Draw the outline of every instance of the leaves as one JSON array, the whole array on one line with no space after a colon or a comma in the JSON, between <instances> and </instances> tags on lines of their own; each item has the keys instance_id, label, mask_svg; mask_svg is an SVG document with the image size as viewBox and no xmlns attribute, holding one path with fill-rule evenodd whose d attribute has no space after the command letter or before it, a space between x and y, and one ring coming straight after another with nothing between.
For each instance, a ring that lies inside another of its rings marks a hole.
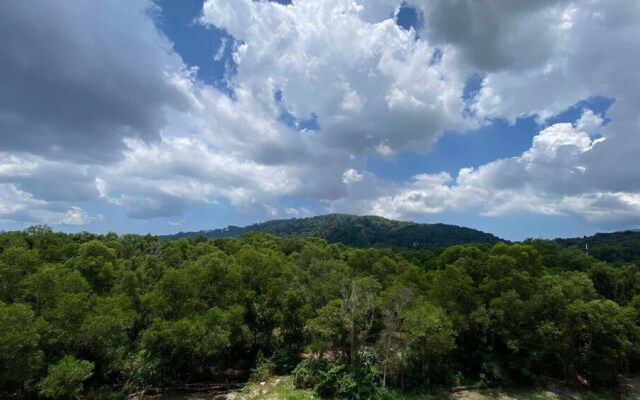
<instances>
[{"instance_id":1,"label":"leaves","mask_svg":"<svg viewBox=\"0 0 640 400\"><path fill-rule=\"evenodd\" d=\"M430 384L465 382L487 385L534 382L543 375L571 381L580 375L594 385L615 385L617 373L636 370L640 364L640 275L637 265L603 263L550 241L537 240L515 245L456 246L441 250L354 249L309 237L280 238L263 233L252 233L245 238L208 240L204 237L166 242L152 236L73 234L55 233L41 226L22 232L0 233L0 368L0 397L34 397L38 392L58 399L108 387L136 387L218 379L233 370L240 374L291 371L302 358L312 358L298 365L296 379L302 386L314 386L322 393L351 398L374 398L382 385L412 390ZM395 227L382 220L372 219L363 233ZM255 367L261 353L263 366Z\"/></svg>"},{"instance_id":2,"label":"leaves","mask_svg":"<svg viewBox=\"0 0 640 400\"><path fill-rule=\"evenodd\" d=\"M90 378L93 372L94 364L85 360L78 360L71 356L64 356L59 362L49 367L47 376L39 383L42 394L53 399L72 399L83 391L83 382Z\"/></svg>"}]
</instances>

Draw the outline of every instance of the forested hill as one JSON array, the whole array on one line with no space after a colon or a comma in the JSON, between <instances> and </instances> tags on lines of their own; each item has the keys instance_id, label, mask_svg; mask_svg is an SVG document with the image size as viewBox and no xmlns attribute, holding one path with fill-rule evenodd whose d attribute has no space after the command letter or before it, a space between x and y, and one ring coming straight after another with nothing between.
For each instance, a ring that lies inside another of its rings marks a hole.
<instances>
[{"instance_id":1,"label":"forested hill","mask_svg":"<svg viewBox=\"0 0 640 400\"><path fill-rule=\"evenodd\" d=\"M322 238L331 243L342 243L351 247L373 247L422 248L445 247L455 245L475 243L488 243L493 244L505 241L491 234L468 228L444 224L426 224L392 220L375 216L359 216L343 214L328 214L328 215L297 219L275 220L251 225L244 227L230 226L226 228L196 232L183 232L173 235L164 236L165 239L178 239L184 237L193 237L201 234L209 238L241 237L247 232L264 232L279 236L313 236Z\"/></svg>"},{"instance_id":2,"label":"forested hill","mask_svg":"<svg viewBox=\"0 0 640 400\"><path fill-rule=\"evenodd\" d=\"M640 265L640 231L629 231L609 233L598 233L592 236L580 238L555 239L555 241L563 247L578 247L583 250L586 243L588 246L589 254L594 257L603 261L622 263L634 263Z\"/></svg>"}]
</instances>

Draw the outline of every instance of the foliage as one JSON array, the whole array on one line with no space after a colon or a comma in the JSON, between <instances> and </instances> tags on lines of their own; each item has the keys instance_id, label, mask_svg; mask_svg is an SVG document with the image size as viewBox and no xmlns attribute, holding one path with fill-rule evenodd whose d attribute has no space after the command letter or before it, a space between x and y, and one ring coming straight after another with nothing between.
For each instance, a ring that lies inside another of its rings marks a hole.
<instances>
[{"instance_id":1,"label":"foliage","mask_svg":"<svg viewBox=\"0 0 640 400\"><path fill-rule=\"evenodd\" d=\"M180 319L175 321L156 320L143 332L141 340L141 348L150 360L160 360L160 368L165 378L169 380L175 377L182 377L190 375L199 376L204 376L214 364L215 357L221 353L230 342L230 331L224 312L216 308L212 308L203 316L197 315Z\"/></svg>"},{"instance_id":2,"label":"foliage","mask_svg":"<svg viewBox=\"0 0 640 400\"><path fill-rule=\"evenodd\" d=\"M349 366L342 363L335 363L331 364L328 370L320 372L320 376L316 378L315 391L320 397L332 397L340 399L370 399L375 397L379 389L378 382L379 374L379 370L376 363L370 358L364 357L358 359L357 364Z\"/></svg>"},{"instance_id":3,"label":"foliage","mask_svg":"<svg viewBox=\"0 0 640 400\"><path fill-rule=\"evenodd\" d=\"M640 231L623 231L625 232L603 233L599 233L593 236L580 238L566 239L555 239L560 246L583 250L586 243L590 255L600 260L612 263L631 263L640 264Z\"/></svg>"},{"instance_id":4,"label":"foliage","mask_svg":"<svg viewBox=\"0 0 640 400\"><path fill-rule=\"evenodd\" d=\"M83 382L91 377L94 366L94 364L88 361L75 359L73 356L64 356L59 362L49 367L47 376L40 382L41 393L46 396L55 399L72 399L83 391Z\"/></svg>"},{"instance_id":5,"label":"foliage","mask_svg":"<svg viewBox=\"0 0 640 400\"><path fill-rule=\"evenodd\" d=\"M21 232L0 232L0 398L66 397L90 392L97 396L110 396L113 391L205 381L242 379L250 375L261 383L273 374L293 372L295 384L324 396L347 398L403 398L401 392L424 391L427 385L477 385L482 387L534 383L548 377L574 382L584 377L594 388L616 385L619 374L640 372L640 267L626 262L604 262L553 241L531 240L519 244L485 243L436 249L352 248L313 237L279 237L254 231L239 239L198 237L167 241L153 236L73 234L56 233L45 227L34 227ZM388 244L384 231L402 232L416 228L380 219L351 220L349 216L333 216L304 222L307 235L326 228L325 238L344 223L357 222L358 231L339 240L366 238L362 246Z\"/></svg>"},{"instance_id":6,"label":"foliage","mask_svg":"<svg viewBox=\"0 0 640 400\"><path fill-rule=\"evenodd\" d=\"M330 367L330 363L328 361L321 359L307 359L298 364L292 373L294 385L299 388L314 388L319 383L320 377L328 371Z\"/></svg>"},{"instance_id":7,"label":"foliage","mask_svg":"<svg viewBox=\"0 0 640 400\"><path fill-rule=\"evenodd\" d=\"M248 233L255 232L262 232L280 236L305 236L320 237L330 243L341 243L347 246L363 248L371 247L424 248L444 247L458 244L477 243L487 243L494 244L502 240L493 235L472 229L452 225L440 224L420 224L411 222L395 221L375 216L359 216L343 214L331 214L308 218L269 221L244 227L230 226L226 228L207 231L181 233L164 237L168 239L176 239L201 235L210 238L238 238Z\"/></svg>"},{"instance_id":8,"label":"foliage","mask_svg":"<svg viewBox=\"0 0 640 400\"><path fill-rule=\"evenodd\" d=\"M34 314L27 305L19 304L6 305L0 302L0 388L9 391L20 391L28 389L41 366L43 353L38 347L40 338L34 319Z\"/></svg>"},{"instance_id":9,"label":"foliage","mask_svg":"<svg viewBox=\"0 0 640 400\"><path fill-rule=\"evenodd\" d=\"M275 365L273 361L265 357L261 350L257 355L256 367L251 370L251 374L250 379L253 382L262 382L270 379L273 375L275 369Z\"/></svg>"}]
</instances>

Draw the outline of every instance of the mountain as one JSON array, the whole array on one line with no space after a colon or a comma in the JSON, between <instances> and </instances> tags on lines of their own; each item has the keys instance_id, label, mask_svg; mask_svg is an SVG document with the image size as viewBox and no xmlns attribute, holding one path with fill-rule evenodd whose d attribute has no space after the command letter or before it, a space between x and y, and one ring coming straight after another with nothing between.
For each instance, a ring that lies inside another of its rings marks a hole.
<instances>
[{"instance_id":1,"label":"mountain","mask_svg":"<svg viewBox=\"0 0 640 400\"><path fill-rule=\"evenodd\" d=\"M406 248L410 247L429 248L471 243L487 243L494 244L503 240L491 234L468 228L444 224L427 224L392 220L375 216L359 216L343 214L330 214L308 218L281 220L274 220L242 227L232 226L222 229L194 232L183 232L173 235L162 236L166 239L176 239L195 236L201 234L209 238L239 237L249 232L264 232L279 236L314 236L322 238L331 243L342 243L351 247L393 247Z\"/></svg>"},{"instance_id":2,"label":"mountain","mask_svg":"<svg viewBox=\"0 0 640 400\"><path fill-rule=\"evenodd\" d=\"M583 250L587 243L588 249L590 255L602 261L624 263L634 263L640 266L640 231L636 230L630 230L626 231L609 233L598 233L592 236L580 238L556 239L554 241L564 247L578 247Z\"/></svg>"}]
</instances>

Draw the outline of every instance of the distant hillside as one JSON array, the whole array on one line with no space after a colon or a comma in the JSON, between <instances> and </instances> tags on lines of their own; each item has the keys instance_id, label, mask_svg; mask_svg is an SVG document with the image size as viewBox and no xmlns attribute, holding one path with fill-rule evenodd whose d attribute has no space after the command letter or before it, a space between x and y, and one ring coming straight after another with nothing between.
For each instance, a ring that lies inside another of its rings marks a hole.
<instances>
[{"instance_id":1,"label":"distant hillside","mask_svg":"<svg viewBox=\"0 0 640 400\"><path fill-rule=\"evenodd\" d=\"M610 233L598 233L592 236L581 238L557 239L555 241L562 246L567 247L575 246L584 249L585 243L588 244L589 255L603 261L611 262L634 263L640 265L640 231L629 231Z\"/></svg>"},{"instance_id":2,"label":"distant hillside","mask_svg":"<svg viewBox=\"0 0 640 400\"><path fill-rule=\"evenodd\" d=\"M164 236L165 239L177 239L183 237L189 237L201 234L209 238L239 237L249 232L264 232L279 236L314 236L322 238L331 243L341 243L353 247L407 247L429 248L471 243L489 243L493 244L503 240L491 234L468 228L443 224L423 224L410 222L396 221L374 216L360 216L341 214L331 214L326 215L308 218L283 220L275 220L243 227L231 226L221 229L196 232L183 232L173 235Z\"/></svg>"}]
</instances>

